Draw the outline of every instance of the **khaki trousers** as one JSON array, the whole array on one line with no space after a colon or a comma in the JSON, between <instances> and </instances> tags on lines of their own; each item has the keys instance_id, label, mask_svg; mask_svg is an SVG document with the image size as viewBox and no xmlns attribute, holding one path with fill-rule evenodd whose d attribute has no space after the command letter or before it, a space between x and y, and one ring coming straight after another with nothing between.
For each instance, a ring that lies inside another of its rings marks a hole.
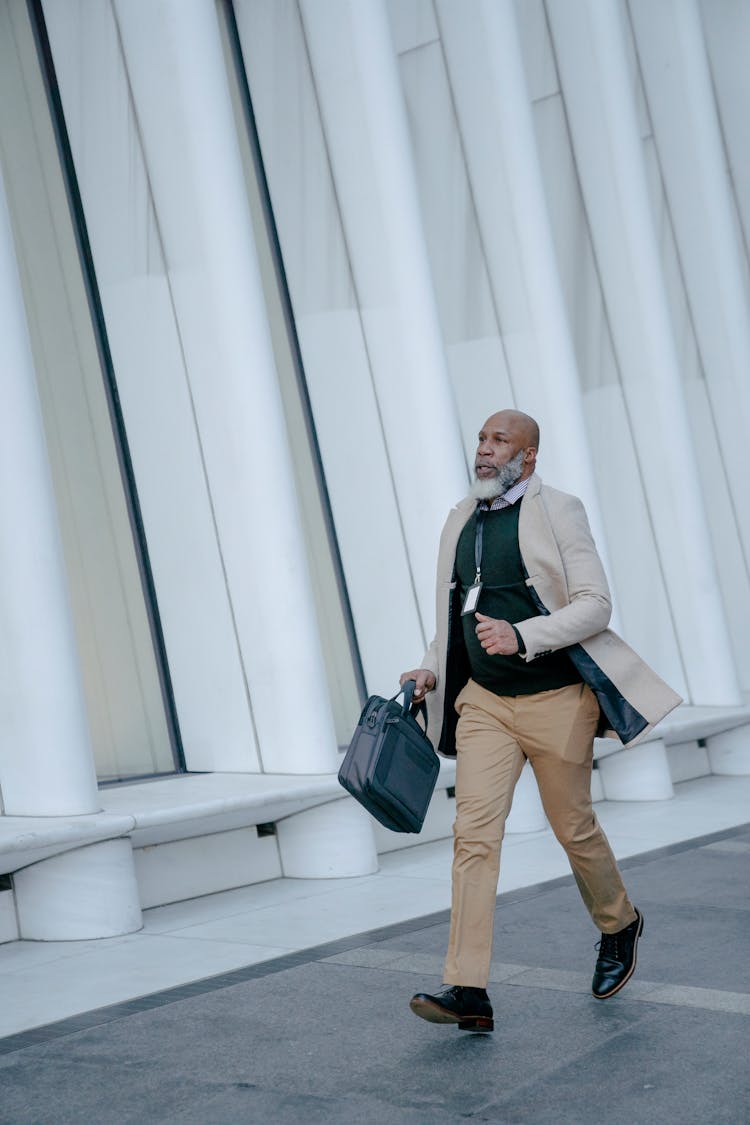
<instances>
[{"instance_id":1,"label":"khaki trousers","mask_svg":"<svg viewBox=\"0 0 750 1125\"><path fill-rule=\"evenodd\" d=\"M532 764L548 821L566 852L581 895L598 930L613 934L633 922L637 916L624 888L613 853L593 811L590 790L594 735L600 711L591 689L582 683L527 696L500 697L469 680L455 703L460 716L457 729L456 807L450 936L444 976L444 983L485 988L488 980L502 838L515 786L526 759Z\"/></svg>"}]
</instances>

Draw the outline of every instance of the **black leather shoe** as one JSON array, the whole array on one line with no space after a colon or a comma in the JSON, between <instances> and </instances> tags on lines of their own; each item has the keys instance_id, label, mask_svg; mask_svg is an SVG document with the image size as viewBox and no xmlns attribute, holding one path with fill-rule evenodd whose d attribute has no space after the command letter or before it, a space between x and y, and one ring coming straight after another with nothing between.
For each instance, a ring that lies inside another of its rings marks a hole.
<instances>
[{"instance_id":1,"label":"black leather shoe","mask_svg":"<svg viewBox=\"0 0 750 1125\"><path fill-rule=\"evenodd\" d=\"M622 930L614 934L603 934L597 947L599 952L592 983L592 991L595 998L602 999L610 997L619 991L631 977L636 967L636 957L638 940L643 931L643 915L636 909L636 920Z\"/></svg>"},{"instance_id":2,"label":"black leather shoe","mask_svg":"<svg viewBox=\"0 0 750 1125\"><path fill-rule=\"evenodd\" d=\"M470 1030L480 1032L490 1032L494 1031L493 1010L486 990L472 987L452 985L443 987L436 995L419 993L412 997L410 1004L411 1010L418 1016L430 1022L444 1024L457 1024L460 1030Z\"/></svg>"}]
</instances>

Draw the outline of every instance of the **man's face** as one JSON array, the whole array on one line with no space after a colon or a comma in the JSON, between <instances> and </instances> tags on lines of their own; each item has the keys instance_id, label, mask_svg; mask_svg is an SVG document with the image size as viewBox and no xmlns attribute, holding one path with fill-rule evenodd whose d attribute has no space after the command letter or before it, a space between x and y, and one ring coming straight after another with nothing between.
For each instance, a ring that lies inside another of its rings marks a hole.
<instances>
[{"instance_id":1,"label":"man's face","mask_svg":"<svg viewBox=\"0 0 750 1125\"><path fill-rule=\"evenodd\" d=\"M500 412L489 418L479 433L477 451L475 461L475 473L478 482L487 482L486 488L489 489L491 483L498 482L498 496L517 481L530 476L534 468L534 458L524 459L529 436L524 426L519 424L514 416L509 412ZM511 461L515 462L510 473L505 468ZM515 479L508 480L509 475Z\"/></svg>"}]
</instances>

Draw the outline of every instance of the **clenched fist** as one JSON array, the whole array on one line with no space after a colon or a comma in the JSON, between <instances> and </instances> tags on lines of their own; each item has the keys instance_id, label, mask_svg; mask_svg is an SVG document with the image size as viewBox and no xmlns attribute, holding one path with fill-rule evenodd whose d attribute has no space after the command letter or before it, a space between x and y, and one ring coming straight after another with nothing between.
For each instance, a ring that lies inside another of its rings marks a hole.
<instances>
[{"instance_id":1,"label":"clenched fist","mask_svg":"<svg viewBox=\"0 0 750 1125\"><path fill-rule=\"evenodd\" d=\"M518 641L514 630L511 624L504 620L491 618L478 612L474 615L478 621L475 631L483 649L490 655L513 655L519 651Z\"/></svg>"}]
</instances>

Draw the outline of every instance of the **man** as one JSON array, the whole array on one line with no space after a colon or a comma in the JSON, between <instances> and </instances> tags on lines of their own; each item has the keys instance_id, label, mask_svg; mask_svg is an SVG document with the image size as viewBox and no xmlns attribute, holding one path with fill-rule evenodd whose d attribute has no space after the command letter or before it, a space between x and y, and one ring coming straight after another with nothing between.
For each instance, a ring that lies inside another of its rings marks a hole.
<instances>
[{"instance_id":1,"label":"man","mask_svg":"<svg viewBox=\"0 0 750 1125\"><path fill-rule=\"evenodd\" d=\"M640 737L681 701L607 626L612 608L606 579L580 500L544 485L534 471L539 444L538 423L521 412L506 409L490 417L480 432L472 491L449 514L440 542L437 579L437 634L419 668L402 674L401 681L416 679L414 701L427 701L430 732L440 731L435 743L440 753L457 757L451 924L443 987L436 995L419 993L410 1000L414 1013L430 1022L458 1024L459 1029L492 1031L493 1013L487 991L501 843L514 788L526 759L533 767L547 819L567 854L583 901L602 936L592 984L593 995L601 1000L616 994L633 974L643 918L627 896L614 856L593 812L590 791L594 735L614 731L625 745Z\"/></svg>"}]
</instances>

